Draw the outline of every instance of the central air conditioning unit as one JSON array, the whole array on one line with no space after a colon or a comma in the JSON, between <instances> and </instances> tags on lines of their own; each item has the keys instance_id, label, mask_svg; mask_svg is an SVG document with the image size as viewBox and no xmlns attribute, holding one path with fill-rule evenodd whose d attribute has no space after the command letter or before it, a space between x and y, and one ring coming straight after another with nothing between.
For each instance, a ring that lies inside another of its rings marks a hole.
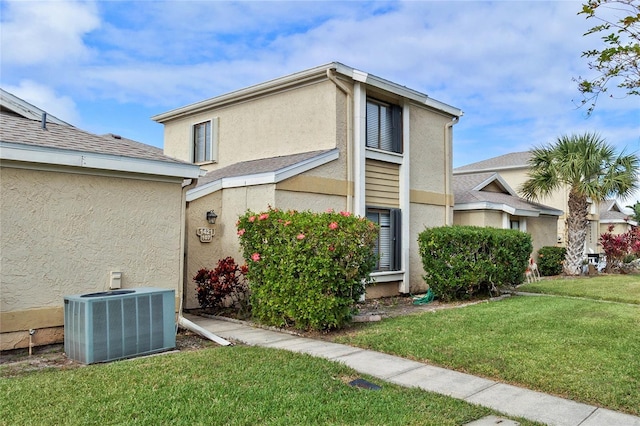
<instances>
[{"instance_id":1,"label":"central air conditioning unit","mask_svg":"<svg viewBox=\"0 0 640 426\"><path fill-rule=\"evenodd\" d=\"M127 358L159 352L175 348L176 337L175 314L175 301L174 290L155 288L135 288L137 289L120 290L69 296L64 296L64 347L67 357L82 363L89 364Z\"/></svg>"}]
</instances>

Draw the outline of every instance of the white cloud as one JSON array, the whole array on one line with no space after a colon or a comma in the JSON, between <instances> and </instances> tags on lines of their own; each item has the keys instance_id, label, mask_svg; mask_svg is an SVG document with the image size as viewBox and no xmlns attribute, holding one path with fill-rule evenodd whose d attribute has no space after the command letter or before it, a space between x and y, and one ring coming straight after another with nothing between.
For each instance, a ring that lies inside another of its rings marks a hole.
<instances>
[{"instance_id":1,"label":"white cloud","mask_svg":"<svg viewBox=\"0 0 640 426\"><path fill-rule=\"evenodd\" d=\"M77 124L80 120L80 115L77 110L75 102L70 97L57 95L53 89L35 82L28 80L23 80L16 86L5 86L4 89L18 97L57 117L58 118L71 124Z\"/></svg>"},{"instance_id":2,"label":"white cloud","mask_svg":"<svg viewBox=\"0 0 640 426\"><path fill-rule=\"evenodd\" d=\"M19 65L36 65L76 61L89 56L89 49L83 41L83 36L100 27L100 21L97 15L95 5L90 2L66 1L6 1L3 7L2 30L2 61Z\"/></svg>"}]
</instances>

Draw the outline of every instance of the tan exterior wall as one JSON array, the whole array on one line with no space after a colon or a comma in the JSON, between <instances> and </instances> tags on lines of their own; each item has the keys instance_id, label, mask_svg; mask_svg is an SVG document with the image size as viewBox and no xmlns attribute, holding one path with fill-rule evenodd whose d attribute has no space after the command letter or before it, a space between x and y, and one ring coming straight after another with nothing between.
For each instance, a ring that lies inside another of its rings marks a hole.
<instances>
[{"instance_id":1,"label":"tan exterior wall","mask_svg":"<svg viewBox=\"0 0 640 426\"><path fill-rule=\"evenodd\" d=\"M192 125L218 117L219 142L218 159L217 164L205 167L212 170L242 161L327 149L336 148L336 135L338 131L336 119L336 87L332 82L325 80L320 82L229 105L194 115L165 122L164 145L165 155L187 161L192 161Z\"/></svg>"},{"instance_id":2,"label":"tan exterior wall","mask_svg":"<svg viewBox=\"0 0 640 426\"><path fill-rule=\"evenodd\" d=\"M537 253L540 248L546 246L557 246L557 233L555 232L557 220L557 216L540 216L536 218L527 217L527 231L532 237L533 249L534 257L537 256Z\"/></svg>"},{"instance_id":3,"label":"tan exterior wall","mask_svg":"<svg viewBox=\"0 0 640 426\"><path fill-rule=\"evenodd\" d=\"M418 293L426 291L428 287L423 278L424 271L419 251L418 240L418 236L424 229L435 227L444 226L444 222L445 208L441 206L436 206L424 204L411 203L410 213L409 234L409 258L408 273L409 285L411 293Z\"/></svg>"},{"instance_id":4,"label":"tan exterior wall","mask_svg":"<svg viewBox=\"0 0 640 426\"><path fill-rule=\"evenodd\" d=\"M149 286L179 290L181 281L181 229L183 205L181 179L170 182L162 182L127 178L1 167L0 172L1 213L0 220L1 271L0 276L0 316L1 350L11 349L23 344L26 330L63 326L63 296L108 290L108 279L111 271L122 272L122 288Z\"/></svg>"},{"instance_id":5,"label":"tan exterior wall","mask_svg":"<svg viewBox=\"0 0 640 426\"><path fill-rule=\"evenodd\" d=\"M445 194L445 139L445 125L451 122L451 117L446 117L416 105L411 105L410 112L410 175L411 189L440 194Z\"/></svg>"},{"instance_id":6,"label":"tan exterior wall","mask_svg":"<svg viewBox=\"0 0 640 426\"><path fill-rule=\"evenodd\" d=\"M485 210L483 211L455 211L453 221L454 225L474 226L485 227L491 227L500 229L503 228L503 212L490 210Z\"/></svg>"},{"instance_id":7,"label":"tan exterior wall","mask_svg":"<svg viewBox=\"0 0 640 426\"><path fill-rule=\"evenodd\" d=\"M613 223L614 227L612 231L610 232L613 234L622 234L627 232L632 229L631 225L627 223ZM609 232L608 228L610 224L608 223L600 223L599 226L599 231L598 238L601 234Z\"/></svg>"},{"instance_id":8,"label":"tan exterior wall","mask_svg":"<svg viewBox=\"0 0 640 426\"><path fill-rule=\"evenodd\" d=\"M219 260L228 256L232 256L239 265L244 263L240 249L235 225L238 218L249 209L255 211L262 211L267 209L269 205L275 207L274 193L275 185L260 185L256 186L237 188L228 188L203 197L188 203L187 208L186 246L185 285L183 304L184 309L194 309L199 307L196 294L193 278L200 269L204 268L213 269ZM210 242L201 242L196 232L198 227L205 227L215 229L215 234ZM219 215L215 225L208 224L205 214L209 210L213 210Z\"/></svg>"}]
</instances>

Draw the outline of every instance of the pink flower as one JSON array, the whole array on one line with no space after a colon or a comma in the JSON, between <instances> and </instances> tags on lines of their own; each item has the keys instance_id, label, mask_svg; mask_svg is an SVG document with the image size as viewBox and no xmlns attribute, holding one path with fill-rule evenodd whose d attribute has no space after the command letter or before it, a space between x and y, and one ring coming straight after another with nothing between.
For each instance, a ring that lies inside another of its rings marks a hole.
<instances>
[{"instance_id":1,"label":"pink flower","mask_svg":"<svg viewBox=\"0 0 640 426\"><path fill-rule=\"evenodd\" d=\"M328 213L333 213L334 211L334 209L330 208L329 208L325 211Z\"/></svg>"},{"instance_id":2,"label":"pink flower","mask_svg":"<svg viewBox=\"0 0 640 426\"><path fill-rule=\"evenodd\" d=\"M340 215L341 215L345 217L347 217L351 216L351 213L350 212L342 211L341 210Z\"/></svg>"},{"instance_id":3,"label":"pink flower","mask_svg":"<svg viewBox=\"0 0 640 426\"><path fill-rule=\"evenodd\" d=\"M240 220L237 220L236 222L236 226L238 226L240 224Z\"/></svg>"},{"instance_id":4,"label":"pink flower","mask_svg":"<svg viewBox=\"0 0 640 426\"><path fill-rule=\"evenodd\" d=\"M239 230L238 229L237 234L240 236L244 235L245 231L246 232L244 228Z\"/></svg>"},{"instance_id":5,"label":"pink flower","mask_svg":"<svg viewBox=\"0 0 640 426\"><path fill-rule=\"evenodd\" d=\"M250 216L248 220L250 221L248 222L254 222L256 218L254 217L256 216Z\"/></svg>"},{"instance_id":6,"label":"pink flower","mask_svg":"<svg viewBox=\"0 0 640 426\"><path fill-rule=\"evenodd\" d=\"M334 250L335 252L335 247L333 245L329 245L328 248L328 250L333 252Z\"/></svg>"},{"instance_id":7,"label":"pink flower","mask_svg":"<svg viewBox=\"0 0 640 426\"><path fill-rule=\"evenodd\" d=\"M284 224L284 226L288 226L289 225L293 222L290 221L285 221Z\"/></svg>"},{"instance_id":8,"label":"pink flower","mask_svg":"<svg viewBox=\"0 0 640 426\"><path fill-rule=\"evenodd\" d=\"M338 228L339 226L337 222L332 222L327 226L331 229L334 230Z\"/></svg>"},{"instance_id":9,"label":"pink flower","mask_svg":"<svg viewBox=\"0 0 640 426\"><path fill-rule=\"evenodd\" d=\"M261 258L260 254L258 253L254 253L253 255L252 253L251 259L255 262L259 261Z\"/></svg>"},{"instance_id":10,"label":"pink flower","mask_svg":"<svg viewBox=\"0 0 640 426\"><path fill-rule=\"evenodd\" d=\"M298 234L296 238L299 240L301 240L305 238L305 235L303 233L299 233L301 234Z\"/></svg>"},{"instance_id":11,"label":"pink flower","mask_svg":"<svg viewBox=\"0 0 640 426\"><path fill-rule=\"evenodd\" d=\"M265 214L261 214L258 218L258 220L264 220L268 218L269 216L268 214L264 213Z\"/></svg>"}]
</instances>

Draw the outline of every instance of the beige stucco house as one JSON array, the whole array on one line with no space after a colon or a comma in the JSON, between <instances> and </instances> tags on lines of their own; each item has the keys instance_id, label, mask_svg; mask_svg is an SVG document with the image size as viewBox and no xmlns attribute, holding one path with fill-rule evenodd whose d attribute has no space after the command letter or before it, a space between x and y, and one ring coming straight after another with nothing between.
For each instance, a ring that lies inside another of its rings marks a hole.
<instances>
[{"instance_id":1,"label":"beige stucco house","mask_svg":"<svg viewBox=\"0 0 640 426\"><path fill-rule=\"evenodd\" d=\"M608 232L609 225L613 226L612 234L622 234L627 232L632 229L632 227L639 225L635 220L631 219L629 215L624 212L617 200L606 200L599 204L599 235Z\"/></svg>"},{"instance_id":2,"label":"beige stucco house","mask_svg":"<svg viewBox=\"0 0 640 426\"><path fill-rule=\"evenodd\" d=\"M187 223L185 308L198 308L192 278L201 267L213 268L220 257L232 256L242 263L235 225L236 219L248 209L258 211L273 208L321 211L332 209L368 217L382 225L378 247L382 255L379 268L374 275L377 284L367 290L368 297L411 292L426 288L416 237L425 228L453 223L453 194L451 188L451 157L452 127L462 114L460 110L433 99L422 93L339 63L330 63L173 110L152 118L165 126L164 151L166 155L195 163L210 171L187 194ZM218 215L215 225L208 222L207 212Z\"/></svg>"},{"instance_id":3,"label":"beige stucco house","mask_svg":"<svg viewBox=\"0 0 640 426\"><path fill-rule=\"evenodd\" d=\"M164 156L160 149L112 135L100 136L83 131L56 118L5 91L1 91L0 132L0 350L28 347L31 329L33 345L49 344L63 340L63 298L67 295L91 293L117 288L155 287L175 290L178 300L182 291L185 200L187 187L182 186L200 175L199 167Z\"/></svg>"},{"instance_id":4,"label":"beige stucco house","mask_svg":"<svg viewBox=\"0 0 640 426\"><path fill-rule=\"evenodd\" d=\"M516 229L531 234L534 254L543 246L555 246L557 238L557 225L558 217L562 215L563 211L541 204L528 201L519 197L514 189L496 172L486 172L482 173L458 173L453 176L453 189L455 197L454 214L454 225L484 226L505 229Z\"/></svg>"},{"instance_id":5,"label":"beige stucco house","mask_svg":"<svg viewBox=\"0 0 640 426\"><path fill-rule=\"evenodd\" d=\"M506 154L456 168L452 171L454 175L485 173L490 172L497 172L504 181L520 195L519 191L521 186L528 178L530 151L525 151ZM569 187L555 191L553 195L537 200L542 204L563 212L557 220L556 239L556 244L544 244L564 246L567 239L567 233L565 223L568 206ZM588 218L589 222L585 245L585 253L599 253L598 241L600 233L599 216L599 211L597 203L591 203Z\"/></svg>"}]
</instances>

